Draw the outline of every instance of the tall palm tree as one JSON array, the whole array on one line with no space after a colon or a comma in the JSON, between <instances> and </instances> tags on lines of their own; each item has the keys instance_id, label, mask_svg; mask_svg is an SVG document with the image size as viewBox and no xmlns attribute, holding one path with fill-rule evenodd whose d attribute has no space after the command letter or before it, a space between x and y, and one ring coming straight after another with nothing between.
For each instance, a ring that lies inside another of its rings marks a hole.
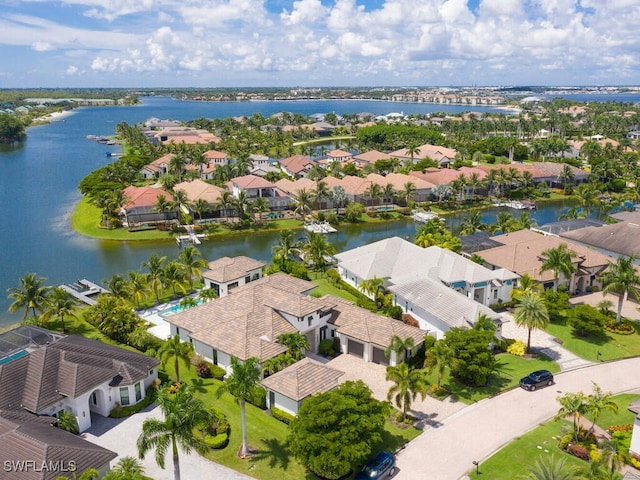
<instances>
[{"instance_id":1,"label":"tall palm tree","mask_svg":"<svg viewBox=\"0 0 640 480\"><path fill-rule=\"evenodd\" d=\"M392 183L387 183L382 190L382 199L383 197L385 203L393 203L396 192L394 187Z\"/></svg>"},{"instance_id":2,"label":"tall palm tree","mask_svg":"<svg viewBox=\"0 0 640 480\"><path fill-rule=\"evenodd\" d=\"M158 195L155 203L152 208L152 211L159 213L162 215L166 224L166 215L167 211L171 208L170 206L170 202L165 195Z\"/></svg>"},{"instance_id":3,"label":"tall palm tree","mask_svg":"<svg viewBox=\"0 0 640 480\"><path fill-rule=\"evenodd\" d=\"M609 261L609 265L607 270L603 276L604 285L603 294L616 292L619 296L616 317L616 321L619 322L621 318L623 303L626 301L629 294L637 300L640 295L638 288L640 281L640 277L635 268L635 261L639 258L634 254L628 257L620 256L615 263Z\"/></svg>"},{"instance_id":4,"label":"tall palm tree","mask_svg":"<svg viewBox=\"0 0 640 480\"><path fill-rule=\"evenodd\" d=\"M376 200L380 198L382 194L382 190L380 185L372 181L364 192L364 196L370 200L372 206Z\"/></svg>"},{"instance_id":5,"label":"tall palm tree","mask_svg":"<svg viewBox=\"0 0 640 480\"><path fill-rule=\"evenodd\" d=\"M128 297L134 300L137 308L139 308L141 300L145 297L149 286L147 280L147 276L139 272L135 271L129 271L128 274L127 287Z\"/></svg>"},{"instance_id":6,"label":"tall palm tree","mask_svg":"<svg viewBox=\"0 0 640 480\"><path fill-rule=\"evenodd\" d=\"M199 277L201 275L202 269L208 266L207 262L203 259L199 250L193 246L187 246L178 254L178 260L184 271L189 281L190 290L193 290L193 277L195 276Z\"/></svg>"},{"instance_id":7,"label":"tall palm tree","mask_svg":"<svg viewBox=\"0 0 640 480\"><path fill-rule=\"evenodd\" d=\"M202 214L211 211L211 207L209 203L205 200L201 198L198 198L191 206L192 211L198 215L200 221L202 221Z\"/></svg>"},{"instance_id":8,"label":"tall palm tree","mask_svg":"<svg viewBox=\"0 0 640 480\"><path fill-rule=\"evenodd\" d=\"M165 342L158 351L158 356L162 363L163 367L170 361L173 360L176 377L176 381L180 383L179 362L182 361L188 370L190 367L190 359L193 352L193 348L191 343L181 341L178 333Z\"/></svg>"},{"instance_id":9,"label":"tall palm tree","mask_svg":"<svg viewBox=\"0 0 640 480\"><path fill-rule=\"evenodd\" d=\"M180 189L173 192L173 201L170 203L171 207L177 211L178 219L179 223L181 223L180 219L183 206L189 208L189 202L188 197L186 191Z\"/></svg>"},{"instance_id":10,"label":"tall palm tree","mask_svg":"<svg viewBox=\"0 0 640 480\"><path fill-rule=\"evenodd\" d=\"M535 220L532 218L528 212L522 212L519 219L516 222L516 226L518 230L526 229L530 229L532 227L536 224Z\"/></svg>"},{"instance_id":11,"label":"tall palm tree","mask_svg":"<svg viewBox=\"0 0 640 480\"><path fill-rule=\"evenodd\" d=\"M270 205L268 201L263 197L259 197L252 201L252 210L259 215L257 216L262 223L262 214L270 211Z\"/></svg>"},{"instance_id":12,"label":"tall palm tree","mask_svg":"<svg viewBox=\"0 0 640 480\"><path fill-rule=\"evenodd\" d=\"M494 227L495 232L507 233L513 230L515 225L515 221L512 215L508 212L500 212L497 216L497 221Z\"/></svg>"},{"instance_id":13,"label":"tall palm tree","mask_svg":"<svg viewBox=\"0 0 640 480\"><path fill-rule=\"evenodd\" d=\"M9 294L8 297L13 299L13 303L9 306L9 312L14 313L23 308L24 308L23 321L26 320L30 310L32 313L32 317L36 318L39 311L41 314L47 303L47 295L51 287L43 285L46 278L39 277L34 273L27 273L24 277L20 279L20 287L13 287L8 289Z\"/></svg>"},{"instance_id":14,"label":"tall palm tree","mask_svg":"<svg viewBox=\"0 0 640 480\"><path fill-rule=\"evenodd\" d=\"M250 201L246 191L243 190L238 193L238 196L233 199L232 205L236 211L239 218L241 222L244 220L246 215L247 215L247 211L250 206Z\"/></svg>"},{"instance_id":15,"label":"tall palm tree","mask_svg":"<svg viewBox=\"0 0 640 480\"><path fill-rule=\"evenodd\" d=\"M295 232L292 230L282 230L280 233L280 238L277 244L272 246L273 260L283 266L285 262L290 259L292 255L296 255L300 253L303 247L302 244L295 239Z\"/></svg>"},{"instance_id":16,"label":"tall palm tree","mask_svg":"<svg viewBox=\"0 0 640 480\"><path fill-rule=\"evenodd\" d=\"M411 350L415 347L415 343L413 337L408 337L403 340L399 335L393 335L390 340L390 342L384 352L386 357L390 358L392 353L395 353L396 357L395 358L396 363L400 363L405 358L407 350Z\"/></svg>"},{"instance_id":17,"label":"tall palm tree","mask_svg":"<svg viewBox=\"0 0 640 480\"><path fill-rule=\"evenodd\" d=\"M110 280L102 280L111 295L120 298L127 298L127 283L126 279L119 274L114 274Z\"/></svg>"},{"instance_id":18,"label":"tall palm tree","mask_svg":"<svg viewBox=\"0 0 640 480\"><path fill-rule=\"evenodd\" d=\"M424 366L430 375L435 369L437 372L437 386L439 390L441 386L441 382L447 367L450 367L454 361L454 353L444 340L438 340L426 352Z\"/></svg>"},{"instance_id":19,"label":"tall palm tree","mask_svg":"<svg viewBox=\"0 0 640 480\"><path fill-rule=\"evenodd\" d=\"M528 274L523 274L518 280L518 286L514 288L511 293L511 296L514 300L525 294L530 293L540 293L542 289L542 286L536 282L534 278Z\"/></svg>"},{"instance_id":20,"label":"tall palm tree","mask_svg":"<svg viewBox=\"0 0 640 480\"><path fill-rule=\"evenodd\" d=\"M483 222L481 213L477 210L473 210L465 219L462 223L460 233L463 235L467 235L475 233L481 231L485 230L485 226Z\"/></svg>"},{"instance_id":21,"label":"tall palm tree","mask_svg":"<svg viewBox=\"0 0 640 480\"><path fill-rule=\"evenodd\" d=\"M166 451L171 447L174 469L174 480L180 480L179 447L188 453L193 449L202 455L209 448L202 437L196 433L196 428L211 421L212 415L201 400L195 397L189 389L181 388L176 392L172 394L165 389L158 393L157 403L163 413L164 419L149 418L144 420L141 433L137 441L138 455L142 460L148 451L155 449L155 456L157 464L164 469Z\"/></svg>"},{"instance_id":22,"label":"tall palm tree","mask_svg":"<svg viewBox=\"0 0 640 480\"><path fill-rule=\"evenodd\" d=\"M311 192L304 188L299 189L295 195L296 203L295 212L299 214L303 219L311 210L311 206L313 203L313 196Z\"/></svg>"},{"instance_id":23,"label":"tall palm tree","mask_svg":"<svg viewBox=\"0 0 640 480\"><path fill-rule=\"evenodd\" d=\"M412 166L415 162L414 161L414 156L419 154L420 152L420 146L415 142L411 142L406 148L406 154L410 156Z\"/></svg>"},{"instance_id":24,"label":"tall palm tree","mask_svg":"<svg viewBox=\"0 0 640 480\"><path fill-rule=\"evenodd\" d=\"M328 184L324 181L321 180L316 183L316 187L312 194L316 210L323 208L323 201L330 197L330 192L327 185Z\"/></svg>"},{"instance_id":25,"label":"tall palm tree","mask_svg":"<svg viewBox=\"0 0 640 480\"><path fill-rule=\"evenodd\" d=\"M227 221L229 220L229 209L233 204L234 197L232 195L230 191L225 191L220 198L216 206L217 210L223 210Z\"/></svg>"},{"instance_id":26,"label":"tall palm tree","mask_svg":"<svg viewBox=\"0 0 640 480\"><path fill-rule=\"evenodd\" d=\"M178 183L182 182L181 181L183 170L187 163L186 158L180 154L175 154L170 160L168 169L170 173L175 174L178 178Z\"/></svg>"},{"instance_id":27,"label":"tall palm tree","mask_svg":"<svg viewBox=\"0 0 640 480\"><path fill-rule=\"evenodd\" d=\"M593 431L595 425L600 415L603 411L608 410L615 414L618 414L618 405L612 398L612 392L603 392L601 387L594 382L592 382L593 393L587 396L587 410L592 418L592 422L591 431Z\"/></svg>"},{"instance_id":28,"label":"tall palm tree","mask_svg":"<svg viewBox=\"0 0 640 480\"><path fill-rule=\"evenodd\" d=\"M515 323L520 326L526 327L528 331L527 348L527 353L530 353L531 333L532 329L545 329L549 322L549 317L546 305L542 297L532 292L522 294L518 297L515 310L513 315Z\"/></svg>"},{"instance_id":29,"label":"tall palm tree","mask_svg":"<svg viewBox=\"0 0 640 480\"><path fill-rule=\"evenodd\" d=\"M65 324L65 316L75 318L77 318L74 311L78 303L72 295L61 287L56 287L51 290L47 296L46 310L44 312L43 317L45 321L49 320L56 317L61 319L62 333L66 333Z\"/></svg>"},{"instance_id":30,"label":"tall palm tree","mask_svg":"<svg viewBox=\"0 0 640 480\"><path fill-rule=\"evenodd\" d=\"M402 410L403 416L403 421L407 418L407 412L419 393L423 401L426 396L428 383L426 379L425 371L420 369L410 369L406 363L400 363L398 366L387 366L385 379L394 383L388 391L387 398L390 402L393 398L397 407Z\"/></svg>"},{"instance_id":31,"label":"tall palm tree","mask_svg":"<svg viewBox=\"0 0 640 480\"><path fill-rule=\"evenodd\" d=\"M407 204L412 200L416 192L416 188L414 183L410 181L404 184L404 190L402 193L402 195L404 199Z\"/></svg>"},{"instance_id":32,"label":"tall palm tree","mask_svg":"<svg viewBox=\"0 0 640 480\"><path fill-rule=\"evenodd\" d=\"M575 252L569 249L565 242L557 247L548 249L542 252L541 256L543 260L542 264L540 268L540 273L547 271L553 271L555 280L554 283L554 290L557 290L558 284L560 280L560 276L563 275L570 280L572 274L577 271L577 267L573 260L577 255Z\"/></svg>"},{"instance_id":33,"label":"tall palm tree","mask_svg":"<svg viewBox=\"0 0 640 480\"><path fill-rule=\"evenodd\" d=\"M163 283L164 279L165 269L164 264L166 260L166 256L159 257L156 253L153 253L148 260L142 264L143 268L147 268L148 271L147 276L151 287L154 292L156 299L156 303L160 303L159 296L159 290Z\"/></svg>"},{"instance_id":34,"label":"tall palm tree","mask_svg":"<svg viewBox=\"0 0 640 480\"><path fill-rule=\"evenodd\" d=\"M335 255L336 250L333 244L327 240L325 236L322 233L308 232L307 242L303 247L306 254L306 258L312 262L314 271L322 271L327 266L328 262L327 258Z\"/></svg>"},{"instance_id":35,"label":"tall palm tree","mask_svg":"<svg viewBox=\"0 0 640 480\"><path fill-rule=\"evenodd\" d=\"M557 398L557 400L561 406L554 419L559 420L568 417L572 417L573 424L574 441L579 441L578 434L579 436L579 427L578 420L587 410L587 402L584 393L580 392L575 393L569 392Z\"/></svg>"},{"instance_id":36,"label":"tall palm tree","mask_svg":"<svg viewBox=\"0 0 640 480\"><path fill-rule=\"evenodd\" d=\"M180 290L183 294L186 291L184 286L185 278L185 273L181 264L175 261L171 261L165 266L163 274L163 286L171 288L174 296L178 295L177 294L177 290Z\"/></svg>"},{"instance_id":37,"label":"tall palm tree","mask_svg":"<svg viewBox=\"0 0 640 480\"><path fill-rule=\"evenodd\" d=\"M218 397L224 393L229 392L240 406L241 412L242 440L242 456L247 456L249 452L247 430L245 403L253 396L255 388L259 385L260 377L259 360L254 357L249 358L242 364L237 358L233 357L231 359L232 372L226 379L224 384L217 391Z\"/></svg>"},{"instance_id":38,"label":"tall palm tree","mask_svg":"<svg viewBox=\"0 0 640 480\"><path fill-rule=\"evenodd\" d=\"M562 166L562 168L558 175L558 180L562 182L563 184L563 188L566 189L567 183L572 182L573 182L575 176L572 169L570 165L566 164Z\"/></svg>"}]
</instances>

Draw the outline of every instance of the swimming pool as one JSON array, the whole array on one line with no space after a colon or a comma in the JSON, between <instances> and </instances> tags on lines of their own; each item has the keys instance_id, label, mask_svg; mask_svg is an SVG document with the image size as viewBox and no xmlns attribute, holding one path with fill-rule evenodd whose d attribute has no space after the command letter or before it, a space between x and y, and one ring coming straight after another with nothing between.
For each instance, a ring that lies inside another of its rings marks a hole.
<instances>
[{"instance_id":1,"label":"swimming pool","mask_svg":"<svg viewBox=\"0 0 640 480\"><path fill-rule=\"evenodd\" d=\"M0 365L5 364L11 362L11 361L22 357L28 354L29 353L25 350L21 350L21 351L16 352L9 355L1 359L0 360Z\"/></svg>"},{"instance_id":2,"label":"swimming pool","mask_svg":"<svg viewBox=\"0 0 640 480\"><path fill-rule=\"evenodd\" d=\"M176 314L181 312L187 309L178 303L178 304L173 305L159 311L157 313L160 317L165 318ZM201 299L196 299L197 305L201 305L204 301Z\"/></svg>"}]
</instances>

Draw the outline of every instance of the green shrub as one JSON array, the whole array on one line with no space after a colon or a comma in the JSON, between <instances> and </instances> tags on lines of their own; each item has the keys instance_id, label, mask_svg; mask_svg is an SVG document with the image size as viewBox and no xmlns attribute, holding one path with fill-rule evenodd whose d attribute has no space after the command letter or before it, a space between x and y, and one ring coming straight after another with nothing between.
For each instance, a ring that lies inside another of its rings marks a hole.
<instances>
[{"instance_id":1,"label":"green shrub","mask_svg":"<svg viewBox=\"0 0 640 480\"><path fill-rule=\"evenodd\" d=\"M222 449L227 446L229 442L229 438L228 434L220 434L215 436L207 435L204 440L209 447L213 449Z\"/></svg>"},{"instance_id":2,"label":"green shrub","mask_svg":"<svg viewBox=\"0 0 640 480\"><path fill-rule=\"evenodd\" d=\"M320 354L323 355L328 356L332 356L335 354L334 343L332 339L324 339L319 342L318 349Z\"/></svg>"},{"instance_id":3,"label":"green shrub","mask_svg":"<svg viewBox=\"0 0 640 480\"><path fill-rule=\"evenodd\" d=\"M218 365L211 365L210 369L212 375L214 379L220 380L222 381L227 373L226 370Z\"/></svg>"},{"instance_id":4,"label":"green shrub","mask_svg":"<svg viewBox=\"0 0 640 480\"><path fill-rule=\"evenodd\" d=\"M196 364L196 370L198 377L203 378L212 378L213 376L211 368L213 366L209 362L202 360Z\"/></svg>"},{"instance_id":5,"label":"green shrub","mask_svg":"<svg viewBox=\"0 0 640 480\"><path fill-rule=\"evenodd\" d=\"M115 408L111 410L109 416L112 418L122 418L130 416L144 409L150 405L155 401L156 393L154 389L147 390L145 398L141 400L141 401L134 405L124 406L124 407L117 403Z\"/></svg>"},{"instance_id":6,"label":"green shrub","mask_svg":"<svg viewBox=\"0 0 640 480\"><path fill-rule=\"evenodd\" d=\"M604 327L607 331L618 334L623 335L630 335L635 333L635 329L633 323L625 318L619 322L614 321L616 319L606 318L604 322Z\"/></svg>"},{"instance_id":7,"label":"green shrub","mask_svg":"<svg viewBox=\"0 0 640 480\"><path fill-rule=\"evenodd\" d=\"M327 278L329 282L335 285L339 283L341 279L341 277L339 273L336 269L328 269L326 273Z\"/></svg>"},{"instance_id":8,"label":"green shrub","mask_svg":"<svg viewBox=\"0 0 640 480\"><path fill-rule=\"evenodd\" d=\"M266 410L266 391L263 387L255 386L252 390L251 398L247 401L257 407L263 410Z\"/></svg>"},{"instance_id":9,"label":"green shrub","mask_svg":"<svg viewBox=\"0 0 640 480\"><path fill-rule=\"evenodd\" d=\"M598 335L604 332L605 321L607 317L601 313L598 309L590 305L582 304L584 305L577 305L568 312L567 324L572 327L575 333L580 336L585 337L589 335Z\"/></svg>"},{"instance_id":10,"label":"green shrub","mask_svg":"<svg viewBox=\"0 0 640 480\"><path fill-rule=\"evenodd\" d=\"M402 320L403 311L402 307L398 306L399 305L395 305L387 308L387 312L388 316L397 320Z\"/></svg>"},{"instance_id":11,"label":"green shrub","mask_svg":"<svg viewBox=\"0 0 640 480\"><path fill-rule=\"evenodd\" d=\"M292 422L295 417L295 416L289 413L275 407L271 407L271 413L272 417L288 425Z\"/></svg>"}]
</instances>

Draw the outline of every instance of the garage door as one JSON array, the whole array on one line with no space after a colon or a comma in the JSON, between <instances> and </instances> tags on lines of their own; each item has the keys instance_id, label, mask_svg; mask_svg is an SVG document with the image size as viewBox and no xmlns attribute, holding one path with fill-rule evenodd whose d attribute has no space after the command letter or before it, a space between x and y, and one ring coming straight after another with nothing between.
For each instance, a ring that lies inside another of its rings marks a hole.
<instances>
[{"instance_id":1,"label":"garage door","mask_svg":"<svg viewBox=\"0 0 640 480\"><path fill-rule=\"evenodd\" d=\"M364 344L361 343L350 339L348 341L348 353L363 359L364 351Z\"/></svg>"},{"instance_id":2,"label":"garage door","mask_svg":"<svg viewBox=\"0 0 640 480\"><path fill-rule=\"evenodd\" d=\"M389 363L389 359L385 356L384 351L383 349L375 347L373 347L373 363L384 365L388 365Z\"/></svg>"}]
</instances>

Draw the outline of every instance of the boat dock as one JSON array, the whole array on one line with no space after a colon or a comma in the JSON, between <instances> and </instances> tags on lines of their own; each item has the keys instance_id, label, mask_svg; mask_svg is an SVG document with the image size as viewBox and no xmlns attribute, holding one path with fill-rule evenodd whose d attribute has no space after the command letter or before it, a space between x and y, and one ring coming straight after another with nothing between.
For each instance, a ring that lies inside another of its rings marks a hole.
<instances>
[{"instance_id":1,"label":"boat dock","mask_svg":"<svg viewBox=\"0 0 640 480\"><path fill-rule=\"evenodd\" d=\"M437 213L414 210L411 216L413 220L419 223L424 223L428 222L428 221L438 217Z\"/></svg>"},{"instance_id":2,"label":"boat dock","mask_svg":"<svg viewBox=\"0 0 640 480\"><path fill-rule=\"evenodd\" d=\"M201 245L201 239L207 236L203 234L196 234L193 225L186 225L185 228L188 234L184 235L176 236L176 242L178 246L187 245Z\"/></svg>"},{"instance_id":3,"label":"boat dock","mask_svg":"<svg viewBox=\"0 0 640 480\"><path fill-rule=\"evenodd\" d=\"M305 230L309 232L326 234L327 233L335 233L338 231L328 223L327 221L319 223L314 221L304 225Z\"/></svg>"},{"instance_id":4,"label":"boat dock","mask_svg":"<svg viewBox=\"0 0 640 480\"><path fill-rule=\"evenodd\" d=\"M82 302L89 305L95 305L97 302L97 297L101 294L110 292L108 290L86 279L82 279L75 283L59 285L61 288L73 296L73 297Z\"/></svg>"},{"instance_id":5,"label":"boat dock","mask_svg":"<svg viewBox=\"0 0 640 480\"><path fill-rule=\"evenodd\" d=\"M532 210L536 209L536 204L533 202L524 200L522 201L510 201L506 202L494 203L493 205L497 207L505 206L511 208L519 210Z\"/></svg>"}]
</instances>

